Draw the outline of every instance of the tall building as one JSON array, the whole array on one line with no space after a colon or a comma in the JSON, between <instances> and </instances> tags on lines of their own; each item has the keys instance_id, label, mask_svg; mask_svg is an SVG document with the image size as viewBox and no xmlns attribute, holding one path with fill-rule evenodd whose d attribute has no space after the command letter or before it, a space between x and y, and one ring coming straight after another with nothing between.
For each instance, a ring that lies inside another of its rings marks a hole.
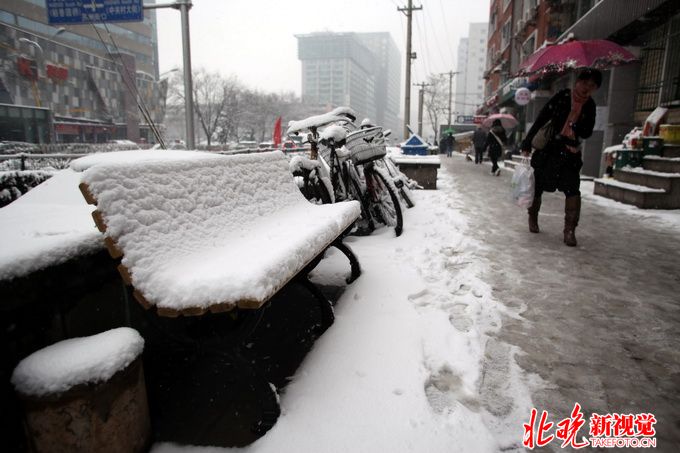
<instances>
[{"instance_id":1,"label":"tall building","mask_svg":"<svg viewBox=\"0 0 680 453\"><path fill-rule=\"evenodd\" d=\"M399 125L399 99L401 70L400 56L396 44L389 33L337 33L326 32L295 36L298 40L298 56L302 64L302 102L308 104L317 105L326 110L342 105L351 106L361 118L367 117L383 127L398 131Z\"/></svg>"},{"instance_id":2,"label":"tall building","mask_svg":"<svg viewBox=\"0 0 680 453\"><path fill-rule=\"evenodd\" d=\"M486 66L486 52L488 28L488 23L472 23L469 27L468 37L461 39L458 50L458 57L455 99L455 111L458 115L473 116L478 106L484 101L484 73Z\"/></svg>"},{"instance_id":3,"label":"tall building","mask_svg":"<svg viewBox=\"0 0 680 453\"><path fill-rule=\"evenodd\" d=\"M166 84L158 80L158 58L155 10L145 11L143 22L135 22L54 26L48 24L48 18L44 0L16 0L0 4L0 68L0 139L39 142L100 142L116 138L154 141L137 103L139 99L147 108L154 123L161 123L164 117Z\"/></svg>"}]
</instances>

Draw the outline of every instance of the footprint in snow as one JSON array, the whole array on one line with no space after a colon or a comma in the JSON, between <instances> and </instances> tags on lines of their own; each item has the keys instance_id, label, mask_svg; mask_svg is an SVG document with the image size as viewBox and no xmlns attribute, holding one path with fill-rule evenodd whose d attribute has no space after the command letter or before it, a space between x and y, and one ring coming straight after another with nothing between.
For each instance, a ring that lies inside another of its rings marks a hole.
<instances>
[{"instance_id":1,"label":"footprint in snow","mask_svg":"<svg viewBox=\"0 0 680 453\"><path fill-rule=\"evenodd\" d=\"M462 379L447 366L444 366L438 371L430 376L425 385L425 392L429 403L433 410L438 413L451 413L455 412L457 405L462 404L470 410L476 412L479 410L479 403L476 398L467 394L463 388Z\"/></svg>"},{"instance_id":2,"label":"footprint in snow","mask_svg":"<svg viewBox=\"0 0 680 453\"><path fill-rule=\"evenodd\" d=\"M465 333L469 332L472 326L472 321L466 312L468 305L461 303L457 303L452 306L449 310L449 320L453 327L459 331Z\"/></svg>"},{"instance_id":3,"label":"footprint in snow","mask_svg":"<svg viewBox=\"0 0 680 453\"><path fill-rule=\"evenodd\" d=\"M408 300L413 301L414 301L423 297L424 296L428 295L430 293L428 289L424 289L418 292L407 296Z\"/></svg>"}]
</instances>

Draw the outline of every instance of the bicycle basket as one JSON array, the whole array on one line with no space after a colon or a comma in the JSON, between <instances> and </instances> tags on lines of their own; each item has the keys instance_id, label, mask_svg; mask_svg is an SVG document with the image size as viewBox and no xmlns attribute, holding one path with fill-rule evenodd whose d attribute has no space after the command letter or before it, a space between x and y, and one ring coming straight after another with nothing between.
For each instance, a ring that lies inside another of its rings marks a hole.
<instances>
[{"instance_id":1,"label":"bicycle basket","mask_svg":"<svg viewBox=\"0 0 680 453\"><path fill-rule=\"evenodd\" d=\"M350 157L355 164L364 164L371 161L383 158L386 154L386 148L383 134L382 133L382 127L372 127L355 131L347 135L346 146L350 153Z\"/></svg>"}]
</instances>

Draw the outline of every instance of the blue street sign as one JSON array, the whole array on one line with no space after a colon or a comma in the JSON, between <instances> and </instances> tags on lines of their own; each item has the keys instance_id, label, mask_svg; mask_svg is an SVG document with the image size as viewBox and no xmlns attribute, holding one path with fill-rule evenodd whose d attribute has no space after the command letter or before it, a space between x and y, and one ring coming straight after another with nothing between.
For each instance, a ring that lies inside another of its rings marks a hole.
<instances>
[{"instance_id":1,"label":"blue street sign","mask_svg":"<svg viewBox=\"0 0 680 453\"><path fill-rule=\"evenodd\" d=\"M108 22L124 22L143 21L144 17L142 0L45 0L48 19L48 23L52 25L60 25L64 24L69 25Z\"/></svg>"}]
</instances>

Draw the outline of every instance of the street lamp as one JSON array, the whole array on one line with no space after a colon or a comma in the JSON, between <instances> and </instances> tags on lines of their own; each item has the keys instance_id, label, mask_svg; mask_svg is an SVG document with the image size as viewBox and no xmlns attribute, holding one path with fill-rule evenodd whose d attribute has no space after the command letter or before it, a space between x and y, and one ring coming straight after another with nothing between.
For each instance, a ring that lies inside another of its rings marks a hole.
<instances>
[{"instance_id":1,"label":"street lamp","mask_svg":"<svg viewBox=\"0 0 680 453\"><path fill-rule=\"evenodd\" d=\"M20 38L19 37L19 42L25 43L35 47L38 51L41 57L42 57L43 51L42 47L35 41L29 39L24 37Z\"/></svg>"},{"instance_id":2,"label":"street lamp","mask_svg":"<svg viewBox=\"0 0 680 453\"><path fill-rule=\"evenodd\" d=\"M186 141L188 149L194 149L195 147L193 108L193 86L191 66L189 19L189 11L193 5L191 0L176 0L172 3L154 4L147 4L143 5L143 9L173 8L180 10L182 35L183 60L184 82L184 91L186 118Z\"/></svg>"},{"instance_id":3,"label":"street lamp","mask_svg":"<svg viewBox=\"0 0 680 453\"><path fill-rule=\"evenodd\" d=\"M169 70L165 71L160 74L159 73L158 79L159 81L165 78L168 78L165 76L167 76L171 73L181 71L179 70L181 69L176 67Z\"/></svg>"}]
</instances>

